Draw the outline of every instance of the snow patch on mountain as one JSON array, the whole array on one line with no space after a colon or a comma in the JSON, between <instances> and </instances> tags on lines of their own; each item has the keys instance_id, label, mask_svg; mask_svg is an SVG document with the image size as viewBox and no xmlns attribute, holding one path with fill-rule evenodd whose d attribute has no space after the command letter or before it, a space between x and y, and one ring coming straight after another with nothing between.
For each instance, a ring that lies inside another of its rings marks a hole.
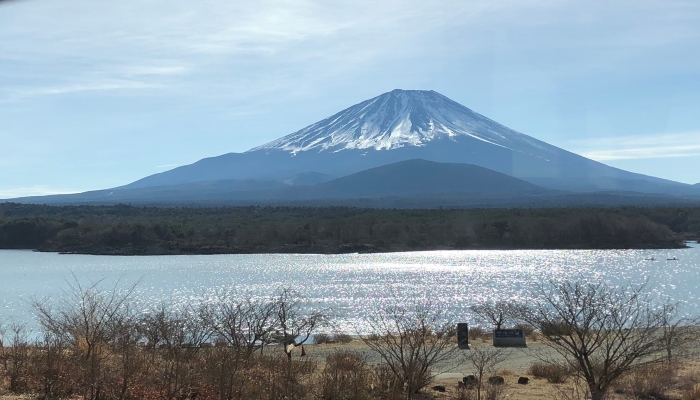
<instances>
[{"instance_id":1,"label":"snow patch on mountain","mask_svg":"<svg viewBox=\"0 0 700 400\"><path fill-rule=\"evenodd\" d=\"M254 148L248 151L281 150L294 154L307 151L329 152L370 149L377 150L391 150L409 146L421 147L434 140L445 139L456 141L465 137L517 151L524 150L533 146L546 152L555 148L528 136L512 130L469 109L434 91L404 90L397 89L350 107L330 117L296 132L261 146Z\"/></svg>"}]
</instances>

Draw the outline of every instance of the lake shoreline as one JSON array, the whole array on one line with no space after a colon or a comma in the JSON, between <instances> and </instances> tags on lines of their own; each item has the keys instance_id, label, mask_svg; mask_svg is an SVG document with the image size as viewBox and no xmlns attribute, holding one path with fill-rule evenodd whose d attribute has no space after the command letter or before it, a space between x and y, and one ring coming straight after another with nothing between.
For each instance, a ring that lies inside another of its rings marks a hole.
<instances>
[{"instance_id":1,"label":"lake shoreline","mask_svg":"<svg viewBox=\"0 0 700 400\"><path fill-rule=\"evenodd\" d=\"M346 246L340 249L334 249L307 248L292 246L285 248L274 248L270 251L266 249L232 249L209 247L188 250L178 249L174 251L157 251L160 249L125 248L97 250L69 250L57 248L41 249L22 249L0 248L0 250L20 250L67 255L71 254L78 255L113 256L163 256L186 255L261 255L265 254L272 255L276 254L283 255L287 254L310 255L376 254L384 254L435 251L465 251L478 250L505 251L532 250L674 250L691 248L684 241L670 246L666 245L654 246L647 245L618 247L611 246L607 247L603 246L592 247L588 246L546 247L466 247L462 248L450 247L405 248L397 249L378 248L370 245Z\"/></svg>"}]
</instances>

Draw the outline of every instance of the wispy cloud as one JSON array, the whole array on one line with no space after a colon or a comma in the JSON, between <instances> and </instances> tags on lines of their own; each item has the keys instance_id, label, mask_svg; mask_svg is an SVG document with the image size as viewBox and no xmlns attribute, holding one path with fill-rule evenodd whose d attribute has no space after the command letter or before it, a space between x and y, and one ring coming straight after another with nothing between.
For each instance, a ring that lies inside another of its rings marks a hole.
<instances>
[{"instance_id":1,"label":"wispy cloud","mask_svg":"<svg viewBox=\"0 0 700 400\"><path fill-rule=\"evenodd\" d=\"M278 99L319 86L315 82L335 82L346 79L377 64L382 65L399 54L417 55L416 48L443 30L446 25L477 26L487 20L513 14L513 9L530 7L543 1L503 1L495 5L489 1L455 2L444 0L427 3L413 0L408 2L363 0L331 3L309 0L262 0L258 2L237 2L215 1L196 7L185 1L143 3L134 1L113 3L108 6L84 0L57 0L56 3L27 4L24 11L0 19L0 35L8 39L0 43L0 59L15 60L0 71L26 83L26 95L13 98L115 89L115 85L65 84L65 81L92 79L96 70L103 74L99 79L134 78L207 96L223 94L229 97L269 97L272 91ZM460 43L461 51L485 45L479 39ZM68 25L58 23L59 15L83 15ZM29 76L35 74L55 81L45 86ZM157 79L186 74L188 78L163 82ZM147 88L134 83L121 89ZM36 26L49 27L44 29L27 28ZM168 60L164 65L157 60Z\"/></svg>"},{"instance_id":2,"label":"wispy cloud","mask_svg":"<svg viewBox=\"0 0 700 400\"><path fill-rule=\"evenodd\" d=\"M50 195L59 194L68 194L81 192L78 190L55 188L43 185L36 185L34 186L0 189L0 199L9 199L21 197Z\"/></svg>"},{"instance_id":3,"label":"wispy cloud","mask_svg":"<svg viewBox=\"0 0 700 400\"><path fill-rule=\"evenodd\" d=\"M5 101L14 101L25 98L38 96L57 95L84 92L99 92L125 90L143 89L156 88L160 86L150 83L138 81L120 80L110 80L102 82L92 82L65 84L61 85L39 86L10 90L8 95Z\"/></svg>"},{"instance_id":4,"label":"wispy cloud","mask_svg":"<svg viewBox=\"0 0 700 400\"><path fill-rule=\"evenodd\" d=\"M595 139L577 142L574 146L578 153L589 158L600 161L646 159L654 159L688 157L700 156L700 132L688 132L686 133L676 133L642 136L630 136Z\"/></svg>"},{"instance_id":5,"label":"wispy cloud","mask_svg":"<svg viewBox=\"0 0 700 400\"><path fill-rule=\"evenodd\" d=\"M146 76L151 75L166 76L183 74L188 70L185 66L179 65L134 65L121 68L121 69L126 76Z\"/></svg>"}]
</instances>

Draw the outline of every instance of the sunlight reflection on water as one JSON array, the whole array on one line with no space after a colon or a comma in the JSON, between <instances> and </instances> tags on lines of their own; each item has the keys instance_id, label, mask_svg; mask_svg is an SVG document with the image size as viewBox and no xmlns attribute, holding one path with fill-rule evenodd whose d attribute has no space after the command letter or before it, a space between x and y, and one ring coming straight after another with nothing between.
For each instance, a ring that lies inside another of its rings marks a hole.
<instances>
[{"instance_id":1,"label":"sunlight reflection on water","mask_svg":"<svg viewBox=\"0 0 700 400\"><path fill-rule=\"evenodd\" d=\"M467 306L481 301L518 298L525 299L533 285L550 281L576 278L638 284L648 280L651 288L657 295L688 303L689 308L696 308L700 303L696 294L700 281L700 247L678 250L580 250L440 251L385 254L309 255L234 255L123 257L68 255L22 251L0 251L0 269L3 276L0 297L0 316L25 320L30 308L27 303L31 296L57 298L66 287L72 272L83 284L104 279L103 286L108 288L120 280L120 285L128 286L140 280L135 297L144 307L163 303L182 304L189 301L212 300L219 293L237 291L263 296L271 294L281 285L291 286L303 293L314 306L332 308L338 328L352 332L362 329L361 321L387 303L403 297L423 297L439 303L450 311L457 319L469 321ZM676 256L679 261L666 261ZM657 261L646 261L653 256Z\"/></svg>"}]
</instances>

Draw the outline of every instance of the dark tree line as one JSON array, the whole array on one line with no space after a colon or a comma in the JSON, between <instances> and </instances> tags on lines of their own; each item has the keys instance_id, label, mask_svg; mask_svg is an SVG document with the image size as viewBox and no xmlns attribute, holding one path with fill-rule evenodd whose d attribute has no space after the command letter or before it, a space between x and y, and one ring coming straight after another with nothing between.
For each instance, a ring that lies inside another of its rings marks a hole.
<instances>
[{"instance_id":1,"label":"dark tree line","mask_svg":"<svg viewBox=\"0 0 700 400\"><path fill-rule=\"evenodd\" d=\"M673 248L682 246L681 237L697 236L700 231L700 209L642 208L596 209L574 208L539 209L442 209L420 210L370 209L342 207L241 207L219 208L167 208L119 206L46 206L0 203L0 248L99 254L204 254L269 252L326 253L397 251L439 249L511 248Z\"/></svg>"}]
</instances>

